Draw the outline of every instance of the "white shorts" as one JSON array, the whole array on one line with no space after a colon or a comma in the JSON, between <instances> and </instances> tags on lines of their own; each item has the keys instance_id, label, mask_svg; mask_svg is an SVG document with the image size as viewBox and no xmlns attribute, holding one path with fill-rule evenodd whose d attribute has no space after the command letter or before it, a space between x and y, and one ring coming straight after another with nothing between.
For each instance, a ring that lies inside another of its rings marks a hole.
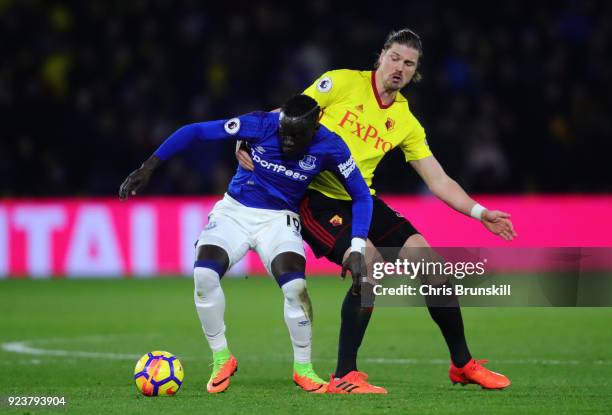
<instances>
[{"instance_id":1,"label":"white shorts","mask_svg":"<svg viewBox=\"0 0 612 415\"><path fill-rule=\"evenodd\" d=\"M230 265L228 269L245 256L249 249L255 250L271 276L271 262L279 254L285 252L294 252L305 257L304 245L301 235L301 226L299 215L291 211L285 210L281 211L246 207L226 194L223 199L216 203L208 218L208 223L201 233L197 243L196 248L202 245L214 245L222 248L228 253Z\"/></svg>"}]
</instances>

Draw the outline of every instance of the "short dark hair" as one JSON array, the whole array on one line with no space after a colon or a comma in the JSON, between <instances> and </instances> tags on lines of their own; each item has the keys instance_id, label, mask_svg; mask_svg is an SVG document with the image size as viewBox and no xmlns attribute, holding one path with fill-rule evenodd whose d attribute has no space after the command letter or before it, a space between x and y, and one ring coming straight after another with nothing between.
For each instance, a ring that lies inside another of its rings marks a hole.
<instances>
[{"instance_id":1,"label":"short dark hair","mask_svg":"<svg viewBox=\"0 0 612 415\"><path fill-rule=\"evenodd\" d=\"M410 47L418 51L419 55L419 58L421 58L423 54L423 49L421 40L418 34L411 30L407 28L403 28L403 29L391 31L388 35L383 46L383 50L387 50L395 43L396 43ZM413 78L413 82L419 82L423 77L417 69ZM378 59L375 64L375 68L379 67L378 66Z\"/></svg>"},{"instance_id":2,"label":"short dark hair","mask_svg":"<svg viewBox=\"0 0 612 415\"><path fill-rule=\"evenodd\" d=\"M318 103L314 99L309 96L302 94L296 95L291 98L281 107L281 111L285 116L292 117L303 117L310 116L312 112L312 114L316 114L317 119L319 114L318 110Z\"/></svg>"}]
</instances>

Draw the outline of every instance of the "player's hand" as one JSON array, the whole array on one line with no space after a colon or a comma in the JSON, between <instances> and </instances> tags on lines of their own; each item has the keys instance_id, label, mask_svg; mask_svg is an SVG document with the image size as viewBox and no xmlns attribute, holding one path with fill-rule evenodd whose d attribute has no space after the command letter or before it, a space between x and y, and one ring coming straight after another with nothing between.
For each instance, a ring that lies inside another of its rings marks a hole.
<instances>
[{"instance_id":1,"label":"player's hand","mask_svg":"<svg viewBox=\"0 0 612 415\"><path fill-rule=\"evenodd\" d=\"M152 170L142 167L138 169L131 172L121 185L119 191L119 196L121 200L125 200L131 196L135 196L137 192L147 184L152 174Z\"/></svg>"},{"instance_id":2,"label":"player's hand","mask_svg":"<svg viewBox=\"0 0 612 415\"><path fill-rule=\"evenodd\" d=\"M236 150L236 157L241 167L247 170L252 171L254 170L254 165L252 159L249 154L246 144L243 141L240 146Z\"/></svg>"},{"instance_id":3,"label":"player's hand","mask_svg":"<svg viewBox=\"0 0 612 415\"><path fill-rule=\"evenodd\" d=\"M361 281L363 276L365 276L365 263L363 255L359 252L350 252L350 256L346 259L342 265L341 277L344 279L346 276L347 271L351 273L352 279L353 280L351 290L354 295L359 295L361 290Z\"/></svg>"},{"instance_id":4,"label":"player's hand","mask_svg":"<svg viewBox=\"0 0 612 415\"><path fill-rule=\"evenodd\" d=\"M496 210L491 211L485 210L482 214L482 223L492 233L499 236L505 240L510 241L517 237L517 234L514 229L508 213Z\"/></svg>"},{"instance_id":5,"label":"player's hand","mask_svg":"<svg viewBox=\"0 0 612 415\"><path fill-rule=\"evenodd\" d=\"M131 196L135 196L138 191L147 184L153 172L162 162L160 158L154 155L152 155L143 163L141 167L131 173L128 176L121 185L119 191L119 196L121 200L125 200Z\"/></svg>"}]
</instances>

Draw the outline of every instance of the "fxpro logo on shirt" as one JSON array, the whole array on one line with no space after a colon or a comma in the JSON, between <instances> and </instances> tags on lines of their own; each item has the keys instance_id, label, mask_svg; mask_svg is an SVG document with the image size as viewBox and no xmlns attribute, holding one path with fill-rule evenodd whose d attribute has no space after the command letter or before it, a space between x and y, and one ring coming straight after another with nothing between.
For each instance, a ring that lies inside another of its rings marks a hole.
<instances>
[{"instance_id":1,"label":"fxpro logo on shirt","mask_svg":"<svg viewBox=\"0 0 612 415\"><path fill-rule=\"evenodd\" d=\"M304 181L308 179L308 176L304 175L299 172L294 171L290 169L287 169L284 165L271 162L264 160L254 151L251 152L253 161L260 165L264 169L271 170L277 173L283 174L286 176L297 180Z\"/></svg>"}]
</instances>

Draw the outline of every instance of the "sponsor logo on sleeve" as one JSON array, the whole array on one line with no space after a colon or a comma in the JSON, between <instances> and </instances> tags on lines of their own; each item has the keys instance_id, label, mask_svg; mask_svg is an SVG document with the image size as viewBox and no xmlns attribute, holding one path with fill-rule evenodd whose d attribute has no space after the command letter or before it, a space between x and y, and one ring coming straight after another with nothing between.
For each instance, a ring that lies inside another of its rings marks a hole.
<instances>
[{"instance_id":1,"label":"sponsor logo on sleeve","mask_svg":"<svg viewBox=\"0 0 612 415\"><path fill-rule=\"evenodd\" d=\"M233 118L229 120L224 124L224 128L227 133L231 135L235 135L240 129L241 124L240 123L240 119L238 118Z\"/></svg>"},{"instance_id":2,"label":"sponsor logo on sleeve","mask_svg":"<svg viewBox=\"0 0 612 415\"><path fill-rule=\"evenodd\" d=\"M317 84L316 89L320 92L325 93L329 92L332 87L332 81L330 77L328 76L324 76Z\"/></svg>"},{"instance_id":3,"label":"sponsor logo on sleeve","mask_svg":"<svg viewBox=\"0 0 612 415\"><path fill-rule=\"evenodd\" d=\"M355 162L352 156L344 162L339 164L338 168L341 174L346 178L348 178L353 171L355 170L356 166Z\"/></svg>"}]
</instances>

